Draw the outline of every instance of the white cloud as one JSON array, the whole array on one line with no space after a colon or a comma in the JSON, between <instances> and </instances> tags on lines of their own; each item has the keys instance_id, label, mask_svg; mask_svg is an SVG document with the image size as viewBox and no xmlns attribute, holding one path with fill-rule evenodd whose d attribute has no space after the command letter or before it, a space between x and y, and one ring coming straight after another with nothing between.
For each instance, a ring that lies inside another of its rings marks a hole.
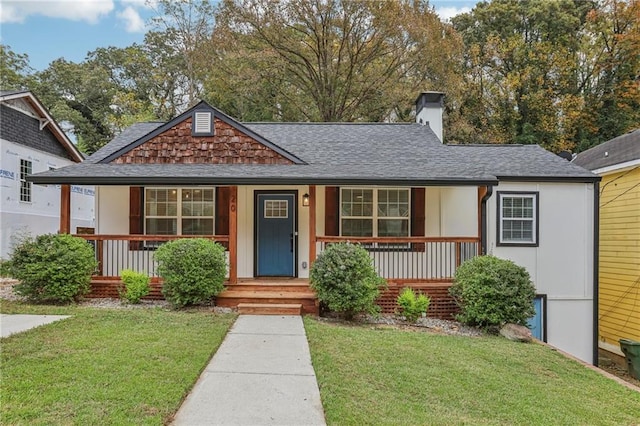
<instances>
[{"instance_id":1,"label":"white cloud","mask_svg":"<svg viewBox=\"0 0 640 426\"><path fill-rule=\"evenodd\" d=\"M97 23L101 17L109 14L114 8L114 2L111 0L3 0L0 4L0 23L22 23L29 15L41 15L53 18L57 18L78 21L85 21L92 24Z\"/></svg>"},{"instance_id":2,"label":"white cloud","mask_svg":"<svg viewBox=\"0 0 640 426\"><path fill-rule=\"evenodd\" d=\"M436 8L436 12L443 21L447 21L451 18L459 14L471 12L471 7L454 7L448 6L446 7L440 7Z\"/></svg>"},{"instance_id":3,"label":"white cloud","mask_svg":"<svg viewBox=\"0 0 640 426\"><path fill-rule=\"evenodd\" d=\"M143 32L145 31L145 23L138 12L132 7L128 6L122 11L117 13L117 17L124 21L125 25L126 31L130 33Z\"/></svg>"},{"instance_id":4,"label":"white cloud","mask_svg":"<svg viewBox=\"0 0 640 426\"><path fill-rule=\"evenodd\" d=\"M130 5L135 7L136 8L145 8L149 9L154 8L157 6L157 0L122 0L121 3Z\"/></svg>"}]
</instances>

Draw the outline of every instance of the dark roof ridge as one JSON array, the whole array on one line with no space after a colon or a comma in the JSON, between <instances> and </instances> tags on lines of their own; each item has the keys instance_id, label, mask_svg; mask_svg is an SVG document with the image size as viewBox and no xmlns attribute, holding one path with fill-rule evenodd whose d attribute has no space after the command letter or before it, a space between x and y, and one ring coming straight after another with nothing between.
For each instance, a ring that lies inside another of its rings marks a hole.
<instances>
[{"instance_id":1,"label":"dark roof ridge","mask_svg":"<svg viewBox=\"0 0 640 426\"><path fill-rule=\"evenodd\" d=\"M540 145L536 144L508 144L494 143L480 144L473 143L471 144L447 144L447 146L465 147L524 147L531 146L540 147Z\"/></svg>"},{"instance_id":2,"label":"dark roof ridge","mask_svg":"<svg viewBox=\"0 0 640 426\"><path fill-rule=\"evenodd\" d=\"M257 122L242 122L243 124L252 125L413 125L418 124L413 122L395 122L391 123L379 122L287 122L265 121L261 121Z\"/></svg>"}]
</instances>

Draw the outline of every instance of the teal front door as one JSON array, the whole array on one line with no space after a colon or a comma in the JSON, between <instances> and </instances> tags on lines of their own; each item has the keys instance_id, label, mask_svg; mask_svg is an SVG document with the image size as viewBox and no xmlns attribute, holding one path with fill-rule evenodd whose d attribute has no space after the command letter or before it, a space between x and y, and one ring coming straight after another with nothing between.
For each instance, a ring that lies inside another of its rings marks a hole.
<instances>
[{"instance_id":1,"label":"teal front door","mask_svg":"<svg viewBox=\"0 0 640 426\"><path fill-rule=\"evenodd\" d=\"M257 192L255 199L256 204L255 215L255 254L256 276L295 277L295 257L297 240L296 235L296 192L282 192Z\"/></svg>"}]
</instances>

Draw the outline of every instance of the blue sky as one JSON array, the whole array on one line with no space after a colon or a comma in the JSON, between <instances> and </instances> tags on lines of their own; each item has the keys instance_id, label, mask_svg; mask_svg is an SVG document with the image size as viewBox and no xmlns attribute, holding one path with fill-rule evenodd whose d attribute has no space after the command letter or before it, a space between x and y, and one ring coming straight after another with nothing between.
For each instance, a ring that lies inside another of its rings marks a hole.
<instances>
[{"instance_id":1,"label":"blue sky","mask_svg":"<svg viewBox=\"0 0 640 426\"><path fill-rule=\"evenodd\" d=\"M88 52L100 47L116 46L123 47L142 42L145 33L148 29L148 19L156 14L153 0L123 0L119 1L105 0L0 0L0 43L10 46L14 52L28 55L32 67L37 70L45 69L51 61L61 57L74 62L82 61ZM469 11L478 0L432 0L431 3L442 18L448 18L458 13Z\"/></svg>"}]
</instances>

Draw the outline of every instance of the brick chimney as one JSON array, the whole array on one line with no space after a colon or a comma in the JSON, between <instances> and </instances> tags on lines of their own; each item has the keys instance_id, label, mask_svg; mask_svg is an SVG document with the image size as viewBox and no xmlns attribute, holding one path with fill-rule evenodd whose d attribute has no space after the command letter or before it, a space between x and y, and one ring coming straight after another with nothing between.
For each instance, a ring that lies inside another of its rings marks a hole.
<instances>
[{"instance_id":1,"label":"brick chimney","mask_svg":"<svg viewBox=\"0 0 640 426\"><path fill-rule=\"evenodd\" d=\"M428 125L443 143L443 119L444 93L431 91L427 91L421 93L416 100L416 123L423 125Z\"/></svg>"}]
</instances>

